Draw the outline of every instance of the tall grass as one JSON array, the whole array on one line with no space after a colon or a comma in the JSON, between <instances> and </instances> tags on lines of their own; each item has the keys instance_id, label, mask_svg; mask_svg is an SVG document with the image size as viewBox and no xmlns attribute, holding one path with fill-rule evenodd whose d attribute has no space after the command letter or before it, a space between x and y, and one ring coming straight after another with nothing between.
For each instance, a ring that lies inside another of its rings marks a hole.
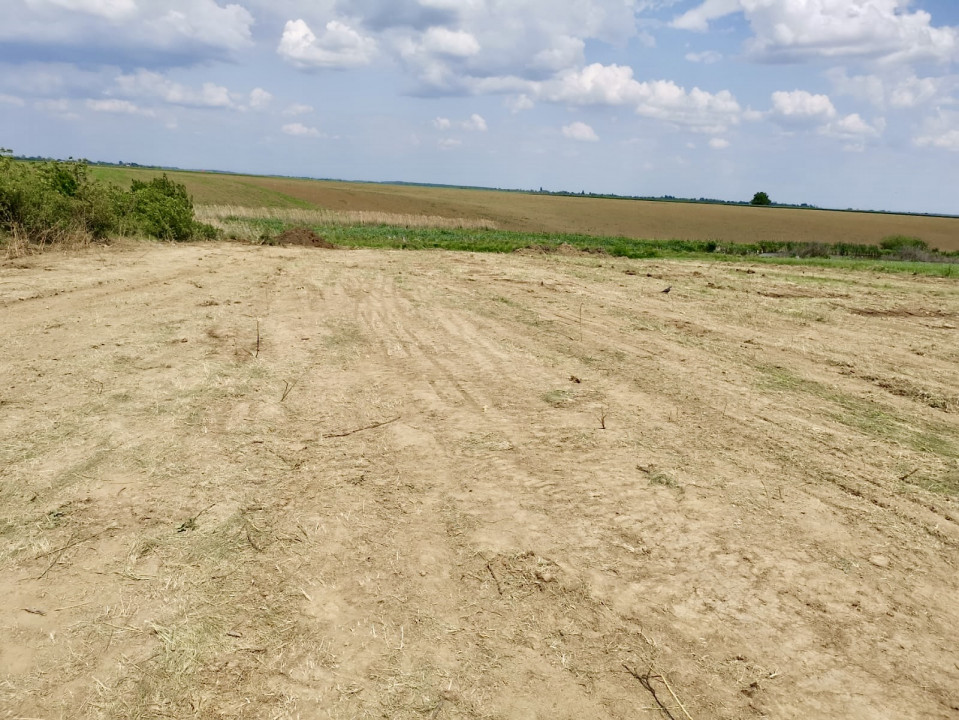
<instances>
[{"instance_id":1,"label":"tall grass","mask_svg":"<svg viewBox=\"0 0 959 720\"><path fill-rule=\"evenodd\" d=\"M497 226L491 221L480 218L455 218L431 215L404 214L354 210L338 211L320 208L315 209L266 207L254 208L231 205L203 205L195 207L197 219L220 229L229 236L244 239L256 229L258 221L268 227L277 221L284 226L340 226L349 225L372 226L387 226L400 228L482 229L493 230Z\"/></svg>"}]
</instances>

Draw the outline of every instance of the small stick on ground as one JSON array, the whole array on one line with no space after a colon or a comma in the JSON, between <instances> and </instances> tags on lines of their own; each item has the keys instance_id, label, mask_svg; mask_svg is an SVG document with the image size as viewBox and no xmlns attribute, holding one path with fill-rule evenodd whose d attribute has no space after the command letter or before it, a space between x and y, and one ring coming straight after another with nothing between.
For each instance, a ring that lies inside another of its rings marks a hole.
<instances>
[{"instance_id":1,"label":"small stick on ground","mask_svg":"<svg viewBox=\"0 0 959 720\"><path fill-rule=\"evenodd\" d=\"M499 580L496 575L491 566L491 562L487 561L486 566L496 585L497 590L499 595L502 595L503 593Z\"/></svg>"},{"instance_id":2,"label":"small stick on ground","mask_svg":"<svg viewBox=\"0 0 959 720\"><path fill-rule=\"evenodd\" d=\"M39 576L38 580L43 578L60 560L63 554L66 550L89 540L94 539L107 532L116 529L116 526L111 526L96 533L76 540L72 540L63 546L37 555L34 559L38 559L56 553L56 557L51 565Z\"/></svg>"},{"instance_id":3,"label":"small stick on ground","mask_svg":"<svg viewBox=\"0 0 959 720\"><path fill-rule=\"evenodd\" d=\"M177 532L184 532L188 530L194 530L196 527L196 520L207 511L216 505L216 503L212 503L200 511L195 515L189 518L178 527Z\"/></svg>"},{"instance_id":4,"label":"small stick on ground","mask_svg":"<svg viewBox=\"0 0 959 720\"><path fill-rule=\"evenodd\" d=\"M683 704L679 699L668 682L665 676L661 674L654 674L652 668L647 673L642 675L625 664L622 665L633 677L637 679L652 696L655 701L664 714L671 720L677 720L668 707L660 699L651 683L652 680L658 680L663 683L673 699L681 710L687 720L693 720Z\"/></svg>"},{"instance_id":5,"label":"small stick on ground","mask_svg":"<svg viewBox=\"0 0 959 720\"><path fill-rule=\"evenodd\" d=\"M260 328L260 322L257 317L256 324L256 348L254 356L255 360L257 358L260 350L261 341Z\"/></svg>"},{"instance_id":6,"label":"small stick on ground","mask_svg":"<svg viewBox=\"0 0 959 720\"><path fill-rule=\"evenodd\" d=\"M906 481L909 478L915 474L919 471L919 468L917 468L900 477L899 480L902 482Z\"/></svg>"},{"instance_id":7,"label":"small stick on ground","mask_svg":"<svg viewBox=\"0 0 959 720\"><path fill-rule=\"evenodd\" d=\"M329 433L321 435L324 438L337 438L344 437L367 430L374 429L394 422L400 419L400 415L385 421L375 423L341 433Z\"/></svg>"},{"instance_id":8,"label":"small stick on ground","mask_svg":"<svg viewBox=\"0 0 959 720\"><path fill-rule=\"evenodd\" d=\"M297 384L299 380L299 377L291 383L289 381L283 380L286 386L282 394L280 401L281 403L284 402L287 397L292 390Z\"/></svg>"}]
</instances>

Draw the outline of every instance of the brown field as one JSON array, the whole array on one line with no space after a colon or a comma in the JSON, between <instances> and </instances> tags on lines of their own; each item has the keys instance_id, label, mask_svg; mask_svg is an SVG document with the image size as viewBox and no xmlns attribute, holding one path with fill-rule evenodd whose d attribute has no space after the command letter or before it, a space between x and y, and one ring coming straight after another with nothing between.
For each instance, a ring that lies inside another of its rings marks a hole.
<instances>
[{"instance_id":1,"label":"brown field","mask_svg":"<svg viewBox=\"0 0 959 720\"><path fill-rule=\"evenodd\" d=\"M959 288L954 280L836 270L584 257L251 247L223 244L132 246L26 257L0 267L0 718L609 718L956 719L959 714Z\"/></svg>"},{"instance_id":2,"label":"brown field","mask_svg":"<svg viewBox=\"0 0 959 720\"><path fill-rule=\"evenodd\" d=\"M471 219L490 223L499 228L524 232L571 233L644 239L677 239L715 241L725 243L771 241L874 244L891 234L919 237L939 250L959 250L959 218L951 218L773 208L529 195L495 191L304 180L263 177L179 172L170 174L186 185L198 204L233 205L252 207L294 207L298 205L342 212L353 211L405 216L436 216L453 219ZM155 175L156 171L98 169L98 174L115 182Z\"/></svg>"}]
</instances>

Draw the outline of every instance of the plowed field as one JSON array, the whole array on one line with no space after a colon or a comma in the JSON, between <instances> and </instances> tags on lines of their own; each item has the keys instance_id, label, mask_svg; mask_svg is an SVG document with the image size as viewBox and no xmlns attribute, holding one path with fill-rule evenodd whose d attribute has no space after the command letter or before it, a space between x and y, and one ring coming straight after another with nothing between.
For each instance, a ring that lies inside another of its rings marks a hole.
<instances>
[{"instance_id":1,"label":"plowed field","mask_svg":"<svg viewBox=\"0 0 959 720\"><path fill-rule=\"evenodd\" d=\"M0 265L0 711L9 718L606 718L955 719L959 709L959 288L954 280L821 269L551 256L210 245L131 247L29 257Z\"/></svg>"}]
</instances>

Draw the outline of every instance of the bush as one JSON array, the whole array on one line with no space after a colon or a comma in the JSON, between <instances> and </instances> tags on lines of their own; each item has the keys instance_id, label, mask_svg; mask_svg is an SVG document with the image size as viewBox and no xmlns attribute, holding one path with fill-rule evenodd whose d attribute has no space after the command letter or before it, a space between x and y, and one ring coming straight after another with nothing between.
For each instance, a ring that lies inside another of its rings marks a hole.
<instances>
[{"instance_id":1,"label":"bush","mask_svg":"<svg viewBox=\"0 0 959 720\"><path fill-rule=\"evenodd\" d=\"M194 233L194 211L192 202L183 185L172 181L165 175L153 179L149 182L133 181L131 188L133 199L132 210L139 230L149 236L167 240L182 241L190 239Z\"/></svg>"},{"instance_id":2,"label":"bush","mask_svg":"<svg viewBox=\"0 0 959 720\"><path fill-rule=\"evenodd\" d=\"M884 250L894 252L898 252L907 248L919 250L928 250L928 246L926 242L917 237L898 235L884 237L880 243L880 247Z\"/></svg>"},{"instance_id":3,"label":"bush","mask_svg":"<svg viewBox=\"0 0 959 720\"><path fill-rule=\"evenodd\" d=\"M164 176L147 182L134 181L129 192L115 185L92 180L87 162L81 160L53 161L38 163L14 160L8 150L0 149L0 231L39 244L61 242L77 238L101 240L112 235L127 235L139 232L156 238L181 241L193 238L212 239L218 235L213 227L195 221L193 204L184 186Z\"/></svg>"}]
</instances>

